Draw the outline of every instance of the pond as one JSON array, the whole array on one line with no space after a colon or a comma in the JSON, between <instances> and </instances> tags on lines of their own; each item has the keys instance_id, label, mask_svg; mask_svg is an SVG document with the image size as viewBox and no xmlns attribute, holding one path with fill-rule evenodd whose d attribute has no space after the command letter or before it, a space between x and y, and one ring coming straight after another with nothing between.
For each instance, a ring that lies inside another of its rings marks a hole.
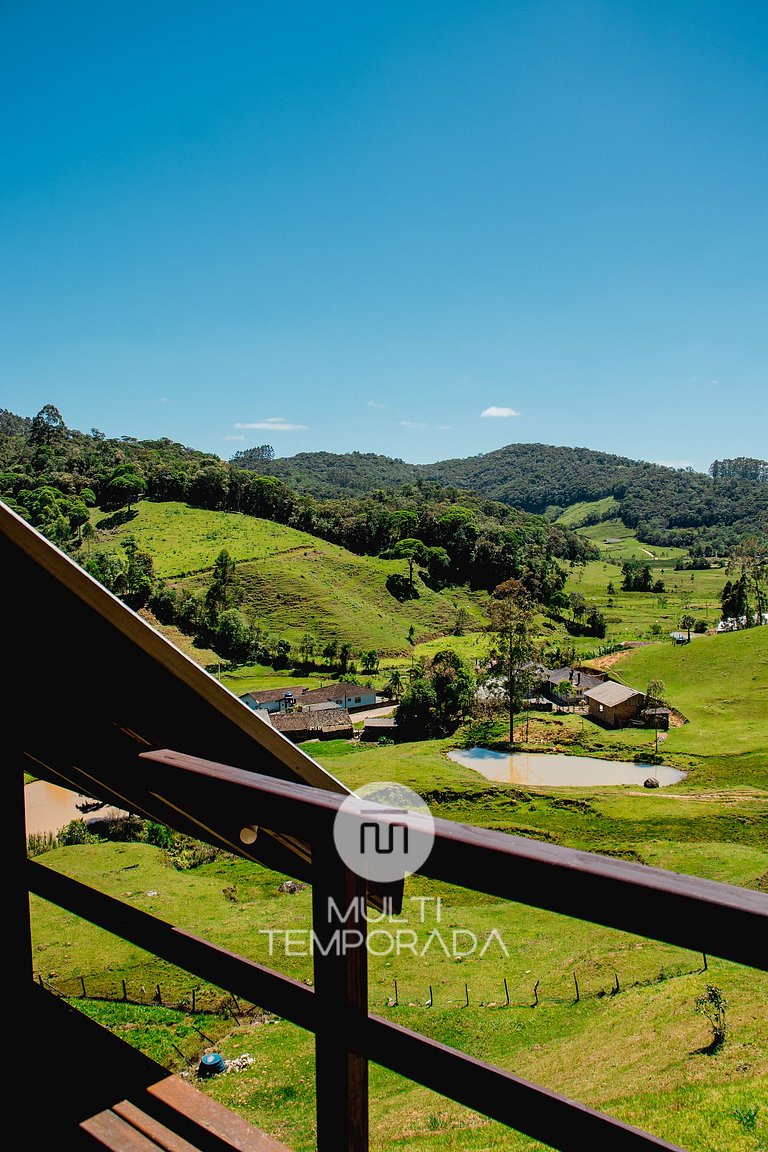
<instances>
[{"instance_id":1,"label":"pond","mask_svg":"<svg viewBox=\"0 0 768 1152\"><path fill-rule=\"evenodd\" d=\"M41 780L36 780L26 785L24 789L27 835L57 832L72 820L83 819L88 820L89 816L78 809L77 805L86 803L90 799L79 795L75 792ZM125 814L112 807L106 807L93 814L102 819Z\"/></svg>"},{"instance_id":2,"label":"pond","mask_svg":"<svg viewBox=\"0 0 768 1152\"><path fill-rule=\"evenodd\" d=\"M447 753L451 760L478 771L491 780L530 786L558 786L575 787L597 785L643 784L650 776L657 779L660 787L676 783L685 778L686 773L669 767L562 754L510 753L495 752L480 746L464 750L455 750Z\"/></svg>"}]
</instances>

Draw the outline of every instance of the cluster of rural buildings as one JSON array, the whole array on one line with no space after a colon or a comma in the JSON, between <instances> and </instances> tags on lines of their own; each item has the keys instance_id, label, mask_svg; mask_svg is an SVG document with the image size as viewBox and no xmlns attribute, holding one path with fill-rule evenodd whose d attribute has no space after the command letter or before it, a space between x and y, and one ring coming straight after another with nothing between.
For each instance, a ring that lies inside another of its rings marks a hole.
<instances>
[{"instance_id":1,"label":"cluster of rural buildings","mask_svg":"<svg viewBox=\"0 0 768 1152\"><path fill-rule=\"evenodd\" d=\"M385 703L370 686L341 682L310 689L299 684L284 688L256 689L241 696L241 701L296 743L314 739L352 739L375 740L396 736L396 719L388 716L365 716L363 729L355 732L353 716ZM549 669L539 664L527 665L531 688L527 701L528 707L541 711L551 711L560 708L580 708L591 719L605 727L613 728L636 725L665 729L669 727L670 710L646 699L645 694L609 679L605 674L574 668ZM486 699L500 691L500 685L489 682L478 691Z\"/></svg>"},{"instance_id":2,"label":"cluster of rural buildings","mask_svg":"<svg viewBox=\"0 0 768 1152\"><path fill-rule=\"evenodd\" d=\"M551 710L556 707L585 707L587 717L606 727L617 728L636 724L649 727L668 728L671 711L648 699L644 693L610 680L605 674L566 667L552 670L536 664L528 666L533 686L527 702L530 707L540 710Z\"/></svg>"},{"instance_id":3,"label":"cluster of rural buildings","mask_svg":"<svg viewBox=\"0 0 768 1152\"><path fill-rule=\"evenodd\" d=\"M373 688L353 683L340 682L317 688L309 688L299 685L276 689L258 689L240 696L241 701L268 720L272 726L297 744L312 739L351 739L356 734L352 716L383 703ZM390 735L395 726L395 720L387 717L366 717L359 738L367 740L377 740L382 736Z\"/></svg>"}]
</instances>

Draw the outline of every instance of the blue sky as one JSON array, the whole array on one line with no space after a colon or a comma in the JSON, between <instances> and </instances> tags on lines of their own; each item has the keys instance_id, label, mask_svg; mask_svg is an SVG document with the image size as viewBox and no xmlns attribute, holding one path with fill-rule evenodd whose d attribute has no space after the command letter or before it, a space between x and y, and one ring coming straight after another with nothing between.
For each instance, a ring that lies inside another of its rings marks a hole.
<instances>
[{"instance_id":1,"label":"blue sky","mask_svg":"<svg viewBox=\"0 0 768 1152\"><path fill-rule=\"evenodd\" d=\"M768 6L762 3L650 0L401 3L211 2L24 2L0 7L2 213L0 406L28 415L53 402L70 426L144 438L166 436L226 457L252 444L271 443L279 457L312 450L377 452L417 462L482 453L515 441L578 445L705 470L715 457L766 456L768 417Z\"/></svg>"}]
</instances>

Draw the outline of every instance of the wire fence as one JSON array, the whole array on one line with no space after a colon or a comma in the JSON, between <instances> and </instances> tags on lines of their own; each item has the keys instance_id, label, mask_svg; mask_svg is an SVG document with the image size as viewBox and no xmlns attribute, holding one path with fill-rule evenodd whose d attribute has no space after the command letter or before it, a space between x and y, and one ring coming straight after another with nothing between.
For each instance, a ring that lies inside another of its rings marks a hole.
<instances>
[{"instance_id":1,"label":"wire fence","mask_svg":"<svg viewBox=\"0 0 768 1152\"><path fill-rule=\"evenodd\" d=\"M610 978L598 978L592 972L583 977L577 970L538 977L532 974L528 981L511 981L501 974L495 983L486 980L481 984L428 984L417 986L392 978L392 990L386 999L386 1006L454 1008L458 1007L495 1008L534 1008L543 1003L558 1004L577 1004L581 1001L615 997L632 989L648 987L674 979L703 973L708 970L708 959L703 953L697 966L683 965L659 968L654 974L640 978L622 979L618 971L612 971Z\"/></svg>"},{"instance_id":2,"label":"wire fence","mask_svg":"<svg viewBox=\"0 0 768 1152\"><path fill-rule=\"evenodd\" d=\"M46 977L38 973L35 978L42 987L65 999L83 999L141 1006L163 1007L192 1015L206 1015L229 1016L238 1024L251 1021L265 1014L263 1007L246 1002L230 993L212 986L198 984L183 988L175 983L142 983L138 980L106 979L100 974Z\"/></svg>"},{"instance_id":3,"label":"wire fence","mask_svg":"<svg viewBox=\"0 0 768 1152\"><path fill-rule=\"evenodd\" d=\"M699 961L661 967L643 976L622 977L616 968L577 970L544 974L526 973L526 979L513 979L501 974L494 980L416 984L412 981L393 977L384 1001L385 1007L492 1008L534 1008L542 1004L577 1004L581 1001L615 997L628 990L657 985L669 980L703 973L708 970L708 957L702 953ZM130 981L105 973L66 976L37 973L35 977L41 985L61 997L170 1008L187 1014L229 1016L238 1026L266 1015L262 1007L243 1001L225 990L204 984L186 985L179 977L160 983L134 976ZM380 994L380 986L374 984L370 989L372 1003Z\"/></svg>"}]
</instances>

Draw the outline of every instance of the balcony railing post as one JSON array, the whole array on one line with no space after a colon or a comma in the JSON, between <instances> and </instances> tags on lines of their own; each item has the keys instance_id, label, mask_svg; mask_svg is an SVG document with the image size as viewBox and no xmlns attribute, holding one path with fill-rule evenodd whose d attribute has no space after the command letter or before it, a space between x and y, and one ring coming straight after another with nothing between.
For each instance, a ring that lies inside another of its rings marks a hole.
<instances>
[{"instance_id":1,"label":"balcony railing post","mask_svg":"<svg viewBox=\"0 0 768 1152\"><path fill-rule=\"evenodd\" d=\"M12 965L11 986L25 987L32 976L33 970L29 893L24 884L13 884L11 888L12 898L17 907L10 909L10 923L14 925L14 931L8 934L12 942ZM12 850L15 857L18 853L18 859L12 874L22 874L26 866L27 850L27 830L23 771L15 772L9 771L7 775L8 783L6 790L12 789L9 806L11 811L20 809L20 821L13 835L14 845Z\"/></svg>"},{"instance_id":2,"label":"balcony railing post","mask_svg":"<svg viewBox=\"0 0 768 1152\"><path fill-rule=\"evenodd\" d=\"M314 984L317 1000L316 1073L317 1152L368 1152L368 1063L366 1055L350 1049L353 1033L359 1034L358 1020L367 1014L367 962L365 906L365 882L346 867L338 855L331 837L327 836L313 842L313 875Z\"/></svg>"}]
</instances>

